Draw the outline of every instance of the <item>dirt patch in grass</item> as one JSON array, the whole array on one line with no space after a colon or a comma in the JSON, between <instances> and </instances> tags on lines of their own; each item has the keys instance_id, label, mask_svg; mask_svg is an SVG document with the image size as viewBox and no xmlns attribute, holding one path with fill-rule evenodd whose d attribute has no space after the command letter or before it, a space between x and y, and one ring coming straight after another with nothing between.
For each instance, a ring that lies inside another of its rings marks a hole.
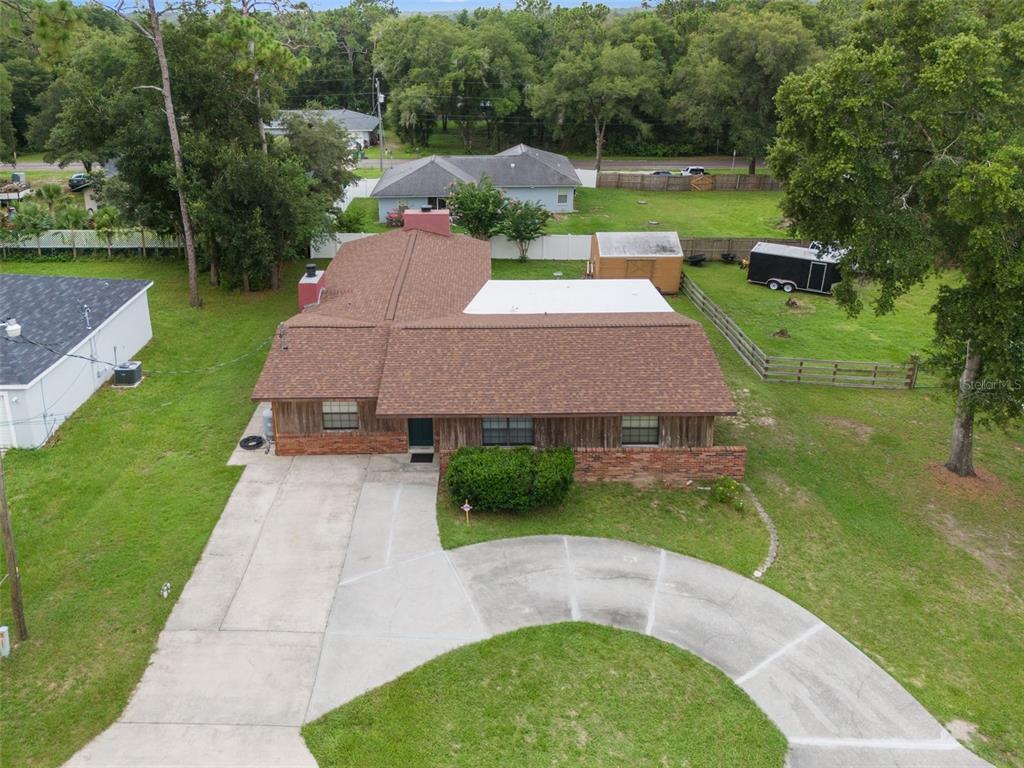
<instances>
[{"instance_id":1,"label":"dirt patch in grass","mask_svg":"<svg viewBox=\"0 0 1024 768\"><path fill-rule=\"evenodd\" d=\"M856 440L861 443L867 443L874 432L874 428L866 424L854 420L837 417L828 416L826 417L819 417L821 421L831 426L846 432Z\"/></svg>"},{"instance_id":2,"label":"dirt patch in grass","mask_svg":"<svg viewBox=\"0 0 1024 768\"><path fill-rule=\"evenodd\" d=\"M978 725L961 719L955 719L945 724L945 728L959 741L966 744L971 742L976 737L986 740L982 735L978 733Z\"/></svg>"},{"instance_id":3,"label":"dirt patch in grass","mask_svg":"<svg viewBox=\"0 0 1024 768\"><path fill-rule=\"evenodd\" d=\"M1005 482L1000 478L987 470L975 467L976 477L961 477L948 470L942 462L932 461L927 466L932 476L938 494L955 494L963 498L984 499L990 500L1004 495L1007 490Z\"/></svg>"}]
</instances>

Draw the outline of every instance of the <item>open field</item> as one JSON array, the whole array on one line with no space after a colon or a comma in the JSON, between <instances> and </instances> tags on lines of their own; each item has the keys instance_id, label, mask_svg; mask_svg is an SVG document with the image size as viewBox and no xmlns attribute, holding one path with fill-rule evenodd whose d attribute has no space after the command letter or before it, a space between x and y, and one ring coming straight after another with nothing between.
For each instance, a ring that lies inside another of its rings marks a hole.
<instances>
[{"instance_id":1,"label":"open field","mask_svg":"<svg viewBox=\"0 0 1024 768\"><path fill-rule=\"evenodd\" d=\"M779 559L763 581L820 616L894 676L944 724L959 720L979 729L967 745L998 766L1024 766L1024 649L1019 640L1024 634L1024 426L1006 432L979 424L975 431L977 479L958 479L944 469L953 412L951 395L941 389L878 391L766 383L758 378L688 300L679 297L673 306L704 323L737 402L739 416L716 425L716 443L748 446L747 482L777 524L781 542ZM716 527L686 529L691 520L670 515L637 517L633 510L653 503L659 491L635 497L645 503L613 503L610 488L577 490L560 509L519 516L474 517L473 532L460 531L448 505L438 508L444 546L459 546L467 537L502 538L536 527L538 532L629 536L642 527L648 543L705 548L700 556L736 569L738 553L714 552ZM896 326L907 328L908 343L926 333L928 300L907 302ZM573 512L588 495L603 497L622 519Z\"/></svg>"},{"instance_id":2,"label":"open field","mask_svg":"<svg viewBox=\"0 0 1024 768\"><path fill-rule=\"evenodd\" d=\"M875 315L869 303L874 293L870 288L865 294L865 311L853 319L829 296L800 292L787 295L746 281L746 272L735 265L713 262L698 268L686 267L686 274L720 307L735 320L748 336L769 355L892 362L906 362L912 354L922 354L932 340L934 317L929 310L936 300L939 281L933 278L900 299L895 312L882 316ZM796 301L800 305L794 309L786 305L787 298ZM776 335L783 328L789 334L788 338Z\"/></svg>"},{"instance_id":3,"label":"open field","mask_svg":"<svg viewBox=\"0 0 1024 768\"><path fill-rule=\"evenodd\" d=\"M2 678L0 764L12 768L59 765L118 716L147 663L157 636L242 470L224 463L254 408L247 398L266 353L262 346L277 324L295 311L294 284L302 265L290 265L282 292L238 296L203 286L204 309L190 310L183 265L137 261L58 263L3 262L4 272L153 279L149 297L155 338L139 355L145 370L192 370L247 356L220 369L184 375L149 374L140 388L127 391L102 388L59 430L52 445L40 451L8 451L4 464L22 577L30 639L0 665ZM3 587L1 623L10 623L8 589ZM166 580L172 584L171 600L162 599L158 591Z\"/></svg>"},{"instance_id":4,"label":"open field","mask_svg":"<svg viewBox=\"0 0 1024 768\"><path fill-rule=\"evenodd\" d=\"M785 237L786 233L777 226L782 216L778 208L781 194L777 192L639 192L634 190L581 188L576 191L576 213L557 215L547 228L548 233L588 234L599 231L617 231L675 230L683 237Z\"/></svg>"},{"instance_id":5,"label":"open field","mask_svg":"<svg viewBox=\"0 0 1024 768\"><path fill-rule=\"evenodd\" d=\"M629 632L585 624L571 623L520 630L450 652L304 726L303 733L320 766L336 768L404 768L408 766L506 766L510 768L544 765L653 768L670 764L702 768L737 766L764 768L783 765L787 742L744 693L720 672L688 653L654 639Z\"/></svg>"}]
</instances>

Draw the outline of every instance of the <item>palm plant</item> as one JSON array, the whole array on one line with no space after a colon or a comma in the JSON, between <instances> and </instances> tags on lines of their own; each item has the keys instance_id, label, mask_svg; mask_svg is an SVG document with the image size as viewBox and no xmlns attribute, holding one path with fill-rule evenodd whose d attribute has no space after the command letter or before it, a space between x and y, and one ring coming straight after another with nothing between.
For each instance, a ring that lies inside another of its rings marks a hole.
<instances>
[{"instance_id":1,"label":"palm plant","mask_svg":"<svg viewBox=\"0 0 1024 768\"><path fill-rule=\"evenodd\" d=\"M45 184L36 191L35 196L41 199L46 206L50 217L54 216L55 209L65 200L66 194L60 185L51 183L52 184Z\"/></svg>"},{"instance_id":2,"label":"palm plant","mask_svg":"<svg viewBox=\"0 0 1024 768\"><path fill-rule=\"evenodd\" d=\"M85 229L89 220L89 214L84 208L73 205L69 205L59 210L56 216L56 221L58 228L70 231L71 243L73 254L73 259L77 259L77 230ZM65 243L67 237L65 234Z\"/></svg>"},{"instance_id":3,"label":"palm plant","mask_svg":"<svg viewBox=\"0 0 1024 768\"><path fill-rule=\"evenodd\" d=\"M105 241L107 245L108 257L112 257L112 241L115 235L122 230L120 217L117 209L112 206L107 205L99 208L95 213L93 219L95 228L99 237Z\"/></svg>"},{"instance_id":4,"label":"palm plant","mask_svg":"<svg viewBox=\"0 0 1024 768\"><path fill-rule=\"evenodd\" d=\"M18 235L35 237L37 245L37 256L41 259L41 235L52 227L52 221L44 207L36 203L29 202L20 204L17 210L17 215L15 219L15 231Z\"/></svg>"}]
</instances>

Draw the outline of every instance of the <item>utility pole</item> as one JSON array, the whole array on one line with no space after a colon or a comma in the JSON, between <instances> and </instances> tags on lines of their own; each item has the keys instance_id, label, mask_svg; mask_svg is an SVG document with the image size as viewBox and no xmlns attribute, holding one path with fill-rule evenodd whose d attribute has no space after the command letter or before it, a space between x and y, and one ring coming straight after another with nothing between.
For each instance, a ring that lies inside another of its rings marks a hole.
<instances>
[{"instance_id":1,"label":"utility pole","mask_svg":"<svg viewBox=\"0 0 1024 768\"><path fill-rule=\"evenodd\" d=\"M2 458L0 458L0 528L2 532L6 563L11 591L11 602L18 641L24 641L29 637L24 615L20 579L8 505L7 501L3 469Z\"/></svg>"},{"instance_id":2,"label":"utility pole","mask_svg":"<svg viewBox=\"0 0 1024 768\"><path fill-rule=\"evenodd\" d=\"M379 78L375 76L374 81L376 94L378 123L379 143L379 166L382 173L384 169L384 159L385 145L383 124L381 106L384 100L384 97L380 90Z\"/></svg>"}]
</instances>

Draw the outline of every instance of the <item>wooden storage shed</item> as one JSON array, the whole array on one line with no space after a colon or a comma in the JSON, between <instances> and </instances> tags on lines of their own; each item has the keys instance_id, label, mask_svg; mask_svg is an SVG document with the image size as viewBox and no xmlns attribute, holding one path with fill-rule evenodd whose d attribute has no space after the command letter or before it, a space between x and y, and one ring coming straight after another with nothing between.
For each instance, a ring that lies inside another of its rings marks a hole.
<instances>
[{"instance_id":1,"label":"wooden storage shed","mask_svg":"<svg viewBox=\"0 0 1024 768\"><path fill-rule=\"evenodd\" d=\"M680 288L683 259L683 253L677 232L600 232L592 235L590 270L591 277L602 279L621 279L625 278L648 279L664 294L676 294Z\"/></svg>"}]
</instances>

